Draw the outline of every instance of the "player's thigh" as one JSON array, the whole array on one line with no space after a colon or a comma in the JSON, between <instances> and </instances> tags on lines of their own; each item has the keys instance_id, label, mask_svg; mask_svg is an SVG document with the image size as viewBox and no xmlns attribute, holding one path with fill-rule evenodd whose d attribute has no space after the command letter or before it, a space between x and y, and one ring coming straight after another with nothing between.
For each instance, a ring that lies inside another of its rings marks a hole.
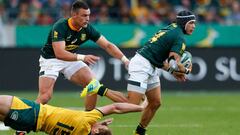
<instances>
[{"instance_id":1,"label":"player's thigh","mask_svg":"<svg viewBox=\"0 0 240 135\"><path fill-rule=\"evenodd\" d=\"M161 90L160 86L158 86L156 87L151 89L146 92L146 96L150 105L152 103L157 104L161 104Z\"/></svg>"},{"instance_id":2,"label":"player's thigh","mask_svg":"<svg viewBox=\"0 0 240 135\"><path fill-rule=\"evenodd\" d=\"M86 66L80 69L71 76L70 80L76 84L78 84L84 87L94 78L94 76L92 72L88 66Z\"/></svg>"},{"instance_id":3,"label":"player's thigh","mask_svg":"<svg viewBox=\"0 0 240 135\"><path fill-rule=\"evenodd\" d=\"M94 75L90 68L83 62L82 61L78 61L76 62L72 62L71 65L70 65L62 71L61 71L67 79L75 83L76 84L80 85L84 87L92 80L93 77L94 79Z\"/></svg>"},{"instance_id":4,"label":"player's thigh","mask_svg":"<svg viewBox=\"0 0 240 135\"><path fill-rule=\"evenodd\" d=\"M128 102L130 103L139 105L141 103L144 96L144 94L134 91L128 91Z\"/></svg>"},{"instance_id":5,"label":"player's thigh","mask_svg":"<svg viewBox=\"0 0 240 135\"><path fill-rule=\"evenodd\" d=\"M141 101L147 89L149 81L149 78L151 78L151 75L154 69L153 68L149 61L140 55L138 54L136 54L131 60L129 65L129 69L128 74L129 72L128 86L127 84L128 95L129 101L132 103L139 104Z\"/></svg>"},{"instance_id":6,"label":"player's thigh","mask_svg":"<svg viewBox=\"0 0 240 135\"><path fill-rule=\"evenodd\" d=\"M56 80L59 75L59 72L64 69L67 65L68 62L63 61L55 58L50 59L46 59L42 57L40 57L39 62L40 69L39 73L39 77L45 77L52 78Z\"/></svg>"},{"instance_id":7,"label":"player's thigh","mask_svg":"<svg viewBox=\"0 0 240 135\"><path fill-rule=\"evenodd\" d=\"M144 94L147 88L147 86L149 75L148 71L152 68L150 63L144 58L138 54L136 54L131 60L129 64L128 74L129 74L128 82L128 86L127 87L128 91L132 91L139 92L143 94Z\"/></svg>"}]
</instances>

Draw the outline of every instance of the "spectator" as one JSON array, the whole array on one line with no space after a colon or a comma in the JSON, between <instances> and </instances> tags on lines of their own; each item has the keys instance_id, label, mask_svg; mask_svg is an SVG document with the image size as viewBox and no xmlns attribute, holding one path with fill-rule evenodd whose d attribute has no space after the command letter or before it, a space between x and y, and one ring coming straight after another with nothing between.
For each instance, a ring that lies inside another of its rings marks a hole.
<instances>
[{"instance_id":1,"label":"spectator","mask_svg":"<svg viewBox=\"0 0 240 135\"><path fill-rule=\"evenodd\" d=\"M8 19L8 23L12 23L10 24L14 23L16 19L18 14L18 10L20 9L18 9L19 1L17 0L9 0L8 2L7 0L6 6Z\"/></svg>"},{"instance_id":2,"label":"spectator","mask_svg":"<svg viewBox=\"0 0 240 135\"><path fill-rule=\"evenodd\" d=\"M231 6L232 8L231 7L232 11L228 18L229 21L227 22L230 24L240 24L240 5L239 1L234 1Z\"/></svg>"},{"instance_id":3,"label":"spectator","mask_svg":"<svg viewBox=\"0 0 240 135\"><path fill-rule=\"evenodd\" d=\"M43 6L43 10L47 12L46 13L50 15L50 16L54 21L54 22L58 20L61 16L60 15L61 7L57 1L58 0L47 0L47 2L44 2L42 8Z\"/></svg>"},{"instance_id":4,"label":"spectator","mask_svg":"<svg viewBox=\"0 0 240 135\"><path fill-rule=\"evenodd\" d=\"M119 16L117 20L119 21L117 22L127 23L131 23L132 21L132 17L130 13L129 12L130 8L129 10L129 6L126 2L122 1L122 4L121 2L119 9L120 7L119 11L120 9L119 14Z\"/></svg>"},{"instance_id":5,"label":"spectator","mask_svg":"<svg viewBox=\"0 0 240 135\"><path fill-rule=\"evenodd\" d=\"M18 15L16 22L17 25L29 25L33 24L33 20L32 20L33 18L29 11L30 8L28 3L24 2L25 3L20 3Z\"/></svg>"},{"instance_id":6,"label":"spectator","mask_svg":"<svg viewBox=\"0 0 240 135\"><path fill-rule=\"evenodd\" d=\"M2 24L7 23L8 19L6 10L5 6L3 2L1 2L0 5L0 13L1 23L4 23Z\"/></svg>"},{"instance_id":7,"label":"spectator","mask_svg":"<svg viewBox=\"0 0 240 135\"><path fill-rule=\"evenodd\" d=\"M36 20L36 24L39 25L49 25L53 23L54 22L52 17L50 15L43 11L41 11Z\"/></svg>"},{"instance_id":8,"label":"spectator","mask_svg":"<svg viewBox=\"0 0 240 135\"><path fill-rule=\"evenodd\" d=\"M84 0L89 4L92 11L90 20L94 23L107 23L111 22L118 23L131 23L133 22L141 24L149 24L158 25L162 23L167 23L172 22L173 18L178 11L183 10L193 10L197 16L200 23L210 23L233 24L240 24L239 18L240 14L239 7L239 0L182 0L178 1L174 0ZM31 24L45 25L55 21L62 17L66 18L69 17L69 10L71 3L76 0L0 0L1 5L0 10L5 9L5 14L6 15L2 16L3 23L16 24L33 25ZM40 11L44 9L44 13ZM42 19L38 17L45 17Z\"/></svg>"},{"instance_id":9,"label":"spectator","mask_svg":"<svg viewBox=\"0 0 240 135\"><path fill-rule=\"evenodd\" d=\"M143 24L148 24L149 20L149 14L150 16L149 9L144 5L146 4L142 1L141 1L137 2L138 3L132 5L132 7L131 11L133 16L136 23Z\"/></svg>"},{"instance_id":10,"label":"spectator","mask_svg":"<svg viewBox=\"0 0 240 135\"><path fill-rule=\"evenodd\" d=\"M106 4L104 4L100 7L99 16L98 14L99 18L98 16L98 22L101 23L106 23L110 22L109 16L108 12L109 14L108 8Z\"/></svg>"},{"instance_id":11,"label":"spectator","mask_svg":"<svg viewBox=\"0 0 240 135\"><path fill-rule=\"evenodd\" d=\"M62 6L61 15L62 16L65 18L66 18L70 17L71 3L68 1L63 1L62 4L61 8Z\"/></svg>"},{"instance_id":12,"label":"spectator","mask_svg":"<svg viewBox=\"0 0 240 135\"><path fill-rule=\"evenodd\" d=\"M7 47L6 44L6 38L4 26L3 24L1 14L0 16L0 47Z\"/></svg>"}]
</instances>

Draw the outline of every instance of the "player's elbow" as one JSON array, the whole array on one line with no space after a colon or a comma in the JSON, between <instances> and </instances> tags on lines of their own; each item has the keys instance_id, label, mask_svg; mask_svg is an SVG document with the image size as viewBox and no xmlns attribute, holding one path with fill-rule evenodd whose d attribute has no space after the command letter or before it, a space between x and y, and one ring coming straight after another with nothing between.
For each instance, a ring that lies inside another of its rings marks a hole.
<instances>
[{"instance_id":1,"label":"player's elbow","mask_svg":"<svg viewBox=\"0 0 240 135\"><path fill-rule=\"evenodd\" d=\"M63 60L65 60L65 55L62 53L55 53L55 57L58 59Z\"/></svg>"}]
</instances>

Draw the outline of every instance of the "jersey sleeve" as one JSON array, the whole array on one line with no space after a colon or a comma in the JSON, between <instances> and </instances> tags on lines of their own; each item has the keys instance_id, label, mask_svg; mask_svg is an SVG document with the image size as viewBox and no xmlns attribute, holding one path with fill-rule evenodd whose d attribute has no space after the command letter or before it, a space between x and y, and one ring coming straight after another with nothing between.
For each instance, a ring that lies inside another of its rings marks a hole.
<instances>
[{"instance_id":1,"label":"jersey sleeve","mask_svg":"<svg viewBox=\"0 0 240 135\"><path fill-rule=\"evenodd\" d=\"M103 115L99 110L95 109L89 112L85 112L87 113L86 116L86 120L89 122L87 123L93 124L97 122L97 121L103 117Z\"/></svg>"},{"instance_id":2,"label":"jersey sleeve","mask_svg":"<svg viewBox=\"0 0 240 135\"><path fill-rule=\"evenodd\" d=\"M88 27L87 32L88 30L89 38L90 39L95 42L99 39L101 35L100 32L97 31L93 26L89 24Z\"/></svg>"},{"instance_id":3,"label":"jersey sleeve","mask_svg":"<svg viewBox=\"0 0 240 135\"><path fill-rule=\"evenodd\" d=\"M174 52L180 55L181 57L186 48L185 39L184 38L179 36L180 37L177 37L173 43L173 46L171 48L171 52Z\"/></svg>"},{"instance_id":4,"label":"jersey sleeve","mask_svg":"<svg viewBox=\"0 0 240 135\"><path fill-rule=\"evenodd\" d=\"M51 38L52 36L52 42L60 41L64 41L65 40L66 32L65 25L64 27L63 23L55 23L53 26L51 36L52 34Z\"/></svg>"}]
</instances>

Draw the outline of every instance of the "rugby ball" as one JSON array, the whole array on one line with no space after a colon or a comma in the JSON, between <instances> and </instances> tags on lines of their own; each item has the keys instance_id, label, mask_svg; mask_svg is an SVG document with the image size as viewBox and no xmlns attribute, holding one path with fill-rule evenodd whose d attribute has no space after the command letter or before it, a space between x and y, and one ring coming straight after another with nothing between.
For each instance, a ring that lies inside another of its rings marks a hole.
<instances>
[{"instance_id":1,"label":"rugby ball","mask_svg":"<svg viewBox=\"0 0 240 135\"><path fill-rule=\"evenodd\" d=\"M192 62L192 56L190 52L186 51L184 51L184 53L182 55L181 60L181 64L183 64L185 68L189 68Z\"/></svg>"}]
</instances>

